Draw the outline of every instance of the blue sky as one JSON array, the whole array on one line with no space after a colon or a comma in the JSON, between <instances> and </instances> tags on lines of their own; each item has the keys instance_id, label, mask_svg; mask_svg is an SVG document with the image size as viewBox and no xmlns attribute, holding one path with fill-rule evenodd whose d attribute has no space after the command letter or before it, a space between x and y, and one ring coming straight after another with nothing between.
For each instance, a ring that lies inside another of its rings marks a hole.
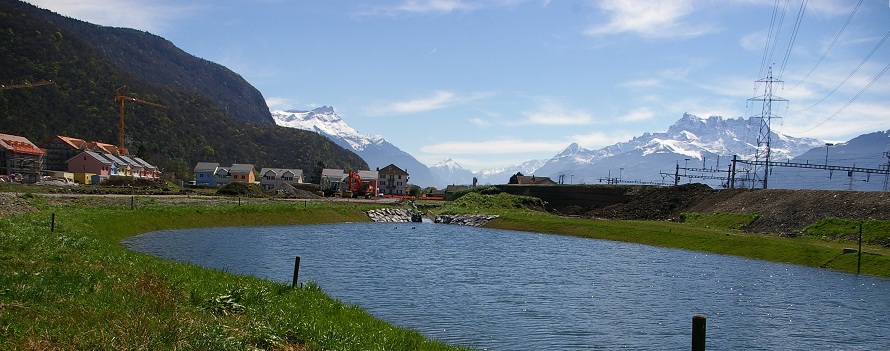
<instances>
[{"instance_id":1,"label":"blue sky","mask_svg":"<svg viewBox=\"0 0 890 351\"><path fill-rule=\"evenodd\" d=\"M669 1L567 0L354 0L334 1L246 0L27 0L31 3L67 16L102 25L136 28L160 35L191 54L227 66L261 90L271 109L310 109L324 105L332 106L346 122L364 134L379 134L429 166L449 156L469 170L512 165L532 159L549 158L573 142L594 150L644 133L664 131L686 112L701 116L747 117L761 113L760 105L751 106L747 100L764 92L754 81L765 77L767 67L774 63L773 76L786 82L773 91L790 102L772 107L781 120L774 121L774 130L795 136L842 142L863 133L890 129L890 74L880 75L890 67L890 43L882 43L890 33L890 3L885 0L863 0L853 17L859 0L808 0L795 32L803 0L673 0Z\"/></svg>"}]
</instances>

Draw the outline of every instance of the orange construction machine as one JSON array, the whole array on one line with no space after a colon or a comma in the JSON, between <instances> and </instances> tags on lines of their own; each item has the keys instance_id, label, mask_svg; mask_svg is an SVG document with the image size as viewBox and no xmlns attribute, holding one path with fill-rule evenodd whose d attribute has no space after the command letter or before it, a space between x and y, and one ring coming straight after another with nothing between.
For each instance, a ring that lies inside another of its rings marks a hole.
<instances>
[{"instance_id":1,"label":"orange construction machine","mask_svg":"<svg viewBox=\"0 0 890 351\"><path fill-rule=\"evenodd\" d=\"M370 181L363 181L360 176L359 173L353 170L349 170L349 175L347 179L347 192L351 193L351 197L355 198L361 196L368 198L376 195L376 190Z\"/></svg>"}]
</instances>

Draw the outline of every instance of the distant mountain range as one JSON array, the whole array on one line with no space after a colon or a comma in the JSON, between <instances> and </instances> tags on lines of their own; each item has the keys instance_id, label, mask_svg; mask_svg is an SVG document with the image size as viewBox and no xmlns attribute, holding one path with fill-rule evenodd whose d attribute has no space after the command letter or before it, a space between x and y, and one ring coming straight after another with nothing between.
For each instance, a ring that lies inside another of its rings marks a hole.
<instances>
[{"instance_id":1,"label":"distant mountain range","mask_svg":"<svg viewBox=\"0 0 890 351\"><path fill-rule=\"evenodd\" d=\"M381 136L375 135L362 134L345 123L340 116L336 114L333 107L323 106L310 111L288 110L279 110L271 111L272 119L280 126L310 131L323 135L329 138L335 143L358 154L368 165L372 169L384 168L390 164L394 164L409 173L409 182L424 187L432 186L437 187L443 186L444 182L431 173L429 168L417 160L411 155L394 146Z\"/></svg>"},{"instance_id":2,"label":"distant mountain range","mask_svg":"<svg viewBox=\"0 0 890 351\"><path fill-rule=\"evenodd\" d=\"M705 119L689 114L685 114L663 133L645 133L627 142L623 142L595 150L584 149L574 143L538 168L535 173L544 176L566 175L576 183L601 183L600 179L620 178L624 181L659 182L669 182L673 179L659 173L675 173L676 167L727 170L733 154L745 159L753 159L756 152L756 140L759 129L759 122L741 118L730 119L714 116ZM824 141L808 138L797 138L772 131L772 160L788 160L815 147L824 146ZM700 181L719 186L719 182Z\"/></svg>"},{"instance_id":3,"label":"distant mountain range","mask_svg":"<svg viewBox=\"0 0 890 351\"><path fill-rule=\"evenodd\" d=\"M702 182L717 188L724 185L722 181L708 178L726 177L733 154L742 159L754 159L759 121L744 118L726 119L716 116L702 118L686 113L665 132L644 134L630 140L595 150L590 150L573 143L548 160L533 160L510 167L483 170L475 172L465 169L452 159L448 158L428 168L406 153L389 143L381 136L363 135L351 128L328 106L311 111L273 111L272 115L278 124L317 132L328 136L341 145L350 147L370 164L410 164L413 183L423 186L469 185L475 177L480 185L507 183L510 177L518 172L528 175L546 176L558 181L561 175L564 183L591 184L619 181L625 183L652 183L671 184L678 168L703 169L708 171L682 171L681 182ZM861 174L837 174L823 170L773 168L770 188L798 188L880 190L883 185L884 176ZM829 146L829 164L879 169L887 165L888 160L883 154L890 146L889 131L863 135L848 142ZM771 137L772 161L787 161L803 163L825 163L825 141L809 138L798 138L774 132ZM745 171L743 165L738 168L737 178L741 180ZM746 186L740 181L736 186Z\"/></svg>"}]
</instances>

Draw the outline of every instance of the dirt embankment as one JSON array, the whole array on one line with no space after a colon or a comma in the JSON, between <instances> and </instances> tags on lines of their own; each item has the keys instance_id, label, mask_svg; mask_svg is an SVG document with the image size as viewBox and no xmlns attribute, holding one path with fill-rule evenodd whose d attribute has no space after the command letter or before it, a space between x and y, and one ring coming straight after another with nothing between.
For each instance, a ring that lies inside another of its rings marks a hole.
<instances>
[{"instance_id":1,"label":"dirt embankment","mask_svg":"<svg viewBox=\"0 0 890 351\"><path fill-rule=\"evenodd\" d=\"M708 213L753 213L760 214L760 218L744 229L749 232L792 234L800 231L808 225L828 217L855 219L890 220L890 193L884 192L833 191L823 190L745 189L715 190L705 185L697 184L689 184L673 187L641 187L631 190L632 200L626 203L593 210L586 214L590 217L617 219L672 220L685 212Z\"/></svg>"}]
</instances>

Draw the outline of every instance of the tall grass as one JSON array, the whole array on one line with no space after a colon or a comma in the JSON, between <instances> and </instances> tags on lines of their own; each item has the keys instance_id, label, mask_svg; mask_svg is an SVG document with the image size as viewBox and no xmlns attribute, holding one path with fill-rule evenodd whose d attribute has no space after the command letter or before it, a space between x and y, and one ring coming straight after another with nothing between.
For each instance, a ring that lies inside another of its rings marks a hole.
<instances>
[{"instance_id":1,"label":"tall grass","mask_svg":"<svg viewBox=\"0 0 890 351\"><path fill-rule=\"evenodd\" d=\"M121 238L147 231L185 227L367 221L361 207L312 204L306 207L302 204L206 207L190 206L148 206L132 211L127 207L97 207L71 206L51 208L56 214L56 231L50 233L49 212L0 218L0 349L19 350L154 349L238 350L257 349L298 350L450 350L455 348L425 338L416 332L396 327L376 319L354 306L346 305L327 296L315 285L294 289L286 285L163 260L124 249L118 244Z\"/></svg>"}]
</instances>

